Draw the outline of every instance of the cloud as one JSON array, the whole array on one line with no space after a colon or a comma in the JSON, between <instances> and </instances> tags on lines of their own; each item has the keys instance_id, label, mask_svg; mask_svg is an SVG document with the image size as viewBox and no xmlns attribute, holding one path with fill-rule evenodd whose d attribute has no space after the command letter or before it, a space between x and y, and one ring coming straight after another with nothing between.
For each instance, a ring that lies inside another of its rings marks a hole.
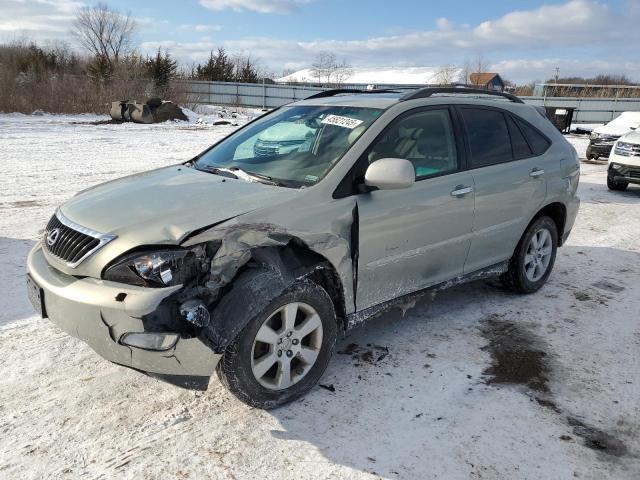
<instances>
[{"instance_id":1,"label":"cloud","mask_svg":"<svg viewBox=\"0 0 640 480\"><path fill-rule=\"evenodd\" d=\"M543 81L551 78L555 68L559 68L560 76L576 76L589 77L595 74L606 73L617 74L621 73L640 80L640 61L622 61L615 59L607 59L577 60L558 57L559 58L546 58L526 60L520 59L504 60L493 64L489 67L495 71L500 72L503 77L509 79L517 79L523 82L531 82L537 80Z\"/></svg>"},{"instance_id":2,"label":"cloud","mask_svg":"<svg viewBox=\"0 0 640 480\"><path fill-rule=\"evenodd\" d=\"M194 42L182 42L170 40L160 41L153 41L143 42L140 46L140 50L145 53L151 53L157 51L158 48L168 51L174 56L180 59L184 62L189 63L202 61L208 58L212 50L215 51L220 45L212 42L207 38Z\"/></svg>"},{"instance_id":3,"label":"cloud","mask_svg":"<svg viewBox=\"0 0 640 480\"><path fill-rule=\"evenodd\" d=\"M75 0L0 0L0 35L23 35L33 39L41 39L55 37L67 37L77 9L83 6L83 2Z\"/></svg>"},{"instance_id":4,"label":"cloud","mask_svg":"<svg viewBox=\"0 0 640 480\"><path fill-rule=\"evenodd\" d=\"M474 25L458 25L446 18L439 18L433 28L404 34L349 40L323 40L299 42L260 37L229 40L223 44L228 50L250 53L275 69L281 69L283 63L309 66L319 52L330 51L355 66L429 66L447 64L460 64L479 55L494 60L496 69L505 68L506 76L516 81L529 81L534 78L549 78L557 64L567 74L580 71L585 74L604 72L620 72L640 79L640 71L634 62L613 62L612 58L636 58L637 45L640 41L640 29L635 28L640 20L640 11L635 0L630 1L616 11L598 2L587 0L572 0L562 4L544 6L526 11L517 11ZM550 51L563 53L557 58L549 58ZM537 57L545 60L531 60Z\"/></svg>"},{"instance_id":5,"label":"cloud","mask_svg":"<svg viewBox=\"0 0 640 480\"><path fill-rule=\"evenodd\" d=\"M288 14L295 11L303 4L310 3L315 0L200 0L200 4L204 7L215 11L230 10L238 12L251 11L268 14L272 13L281 14Z\"/></svg>"},{"instance_id":6,"label":"cloud","mask_svg":"<svg viewBox=\"0 0 640 480\"><path fill-rule=\"evenodd\" d=\"M188 31L192 31L201 33L206 32L213 32L222 30L223 27L221 25L199 24L183 24L178 27L179 30Z\"/></svg>"},{"instance_id":7,"label":"cloud","mask_svg":"<svg viewBox=\"0 0 640 480\"><path fill-rule=\"evenodd\" d=\"M558 5L545 5L537 9L528 11L517 11L509 13L497 20L483 22L473 30L473 36L479 40L489 41L502 38L522 42L545 42L561 40L565 42L588 41L592 39L595 31L606 36L608 32L603 31L603 25L610 24L613 19L612 14L607 6L589 0L573 0L564 4Z\"/></svg>"}]
</instances>

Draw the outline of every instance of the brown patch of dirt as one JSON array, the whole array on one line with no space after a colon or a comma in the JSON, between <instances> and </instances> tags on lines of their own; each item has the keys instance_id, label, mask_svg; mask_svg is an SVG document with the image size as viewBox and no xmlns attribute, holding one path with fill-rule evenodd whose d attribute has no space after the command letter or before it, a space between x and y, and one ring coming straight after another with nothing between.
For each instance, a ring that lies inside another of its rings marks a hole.
<instances>
[{"instance_id":1,"label":"brown patch of dirt","mask_svg":"<svg viewBox=\"0 0 640 480\"><path fill-rule=\"evenodd\" d=\"M43 205L40 202L35 200L20 200L22 201L17 201L4 203L0 203L0 209L8 209L21 208L38 207Z\"/></svg>"},{"instance_id":2,"label":"brown patch of dirt","mask_svg":"<svg viewBox=\"0 0 640 480\"><path fill-rule=\"evenodd\" d=\"M389 353L388 347L368 343L366 347L361 347L354 343L348 345L342 350L337 352L338 354L345 355L350 355L355 360L366 363L375 364L383 360Z\"/></svg>"},{"instance_id":3,"label":"brown patch of dirt","mask_svg":"<svg viewBox=\"0 0 640 480\"><path fill-rule=\"evenodd\" d=\"M615 284L607 280L602 280L592 284L593 286L602 290L603 290L615 293L619 293L625 290L625 287Z\"/></svg>"},{"instance_id":4,"label":"brown patch of dirt","mask_svg":"<svg viewBox=\"0 0 640 480\"><path fill-rule=\"evenodd\" d=\"M575 293L574 291L574 296L577 300L582 301L587 301L592 300L591 296L586 292L580 291L576 291Z\"/></svg>"},{"instance_id":5,"label":"brown patch of dirt","mask_svg":"<svg viewBox=\"0 0 640 480\"><path fill-rule=\"evenodd\" d=\"M120 124L124 123L123 121L113 120L114 119L109 119L109 120L87 121L80 121L68 122L72 125L92 125L96 126L103 125Z\"/></svg>"},{"instance_id":6,"label":"brown patch of dirt","mask_svg":"<svg viewBox=\"0 0 640 480\"><path fill-rule=\"evenodd\" d=\"M567 422L573 429L574 434L582 438L586 447L617 457L623 456L627 454L628 450L625 444L611 435L594 427L590 426L575 418L571 417L567 417Z\"/></svg>"},{"instance_id":7,"label":"brown patch of dirt","mask_svg":"<svg viewBox=\"0 0 640 480\"><path fill-rule=\"evenodd\" d=\"M483 373L487 376L486 384L507 384L522 385L539 392L547 393L549 389L547 384L550 368L547 355L540 346L540 342L537 338L514 323L506 321L495 315L484 320L481 330L483 335L490 343L482 349L491 353L492 363Z\"/></svg>"},{"instance_id":8,"label":"brown patch of dirt","mask_svg":"<svg viewBox=\"0 0 640 480\"><path fill-rule=\"evenodd\" d=\"M492 363L484 372L487 384L504 384L521 385L529 388L532 392L531 399L541 406L563 416L575 436L581 438L585 447L595 450L614 457L621 457L629 453L625 444L612 435L587 424L564 412L555 404L548 386L549 376L551 368L548 355L544 350L542 341L518 325L494 315L483 321L481 330L483 335L490 343L482 349L491 353ZM568 434L560 437L564 441L573 440Z\"/></svg>"}]
</instances>

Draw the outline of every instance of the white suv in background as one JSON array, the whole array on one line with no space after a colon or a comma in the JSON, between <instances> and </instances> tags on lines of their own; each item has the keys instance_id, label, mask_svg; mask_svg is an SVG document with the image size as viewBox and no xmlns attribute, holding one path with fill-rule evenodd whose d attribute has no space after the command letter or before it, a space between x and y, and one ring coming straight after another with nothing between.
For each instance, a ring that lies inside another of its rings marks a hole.
<instances>
[{"instance_id":1,"label":"white suv in background","mask_svg":"<svg viewBox=\"0 0 640 480\"><path fill-rule=\"evenodd\" d=\"M620 191L627 189L629 183L640 184L640 131L631 131L616 141L609 157L607 184L609 189Z\"/></svg>"},{"instance_id":2,"label":"white suv in background","mask_svg":"<svg viewBox=\"0 0 640 480\"><path fill-rule=\"evenodd\" d=\"M587 159L597 159L600 157L609 157L614 143L622 136L640 127L640 112L635 112L630 111L623 112L617 117L604 125L595 128L590 135L590 142L587 148L586 155Z\"/></svg>"}]
</instances>

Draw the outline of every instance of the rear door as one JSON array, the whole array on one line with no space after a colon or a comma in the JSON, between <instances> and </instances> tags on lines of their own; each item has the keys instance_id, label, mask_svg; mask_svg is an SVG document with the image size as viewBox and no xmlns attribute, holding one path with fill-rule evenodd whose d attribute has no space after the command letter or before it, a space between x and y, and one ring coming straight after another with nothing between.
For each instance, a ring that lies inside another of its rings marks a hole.
<instances>
[{"instance_id":1,"label":"rear door","mask_svg":"<svg viewBox=\"0 0 640 480\"><path fill-rule=\"evenodd\" d=\"M359 251L356 307L360 310L449 279L462 274L464 262L469 248L474 206L472 176L463 169L464 147L448 107L415 110L403 115L389 126L372 144L361 160L364 164L363 171L371 163L383 158L403 158L412 162L416 171L416 182L412 187L401 190L372 191L358 196L359 224Z\"/></svg>"},{"instance_id":2,"label":"rear door","mask_svg":"<svg viewBox=\"0 0 640 480\"><path fill-rule=\"evenodd\" d=\"M469 167L475 186L475 211L471 244L464 270L467 274L510 258L530 218L542 204L546 196L546 170L556 170L548 165L550 158L543 153L551 146L549 140L533 127L518 117L501 109L488 107L464 106L458 108L463 122L469 159Z\"/></svg>"}]
</instances>

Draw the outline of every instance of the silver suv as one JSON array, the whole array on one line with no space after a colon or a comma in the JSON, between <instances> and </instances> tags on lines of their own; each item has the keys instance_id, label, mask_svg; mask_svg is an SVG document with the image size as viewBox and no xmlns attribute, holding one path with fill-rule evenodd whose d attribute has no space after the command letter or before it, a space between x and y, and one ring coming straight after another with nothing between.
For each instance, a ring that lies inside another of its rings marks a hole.
<instances>
[{"instance_id":1,"label":"silver suv","mask_svg":"<svg viewBox=\"0 0 640 480\"><path fill-rule=\"evenodd\" d=\"M276 407L305 393L319 380L332 355L337 336L398 303L428 291L499 274L505 285L516 292L531 293L542 287L552 271L557 249L568 238L578 210L579 161L573 148L544 116L512 95L462 89L425 89L412 91L325 92L278 109L260 117L187 162L112 181L82 192L60 207L47 225L43 240L29 253L27 285L34 307L68 333L83 340L105 359L187 388L206 389L214 369L224 385L245 403L262 408ZM255 148L266 132L275 145L300 137L296 145L270 151Z\"/></svg>"}]
</instances>

